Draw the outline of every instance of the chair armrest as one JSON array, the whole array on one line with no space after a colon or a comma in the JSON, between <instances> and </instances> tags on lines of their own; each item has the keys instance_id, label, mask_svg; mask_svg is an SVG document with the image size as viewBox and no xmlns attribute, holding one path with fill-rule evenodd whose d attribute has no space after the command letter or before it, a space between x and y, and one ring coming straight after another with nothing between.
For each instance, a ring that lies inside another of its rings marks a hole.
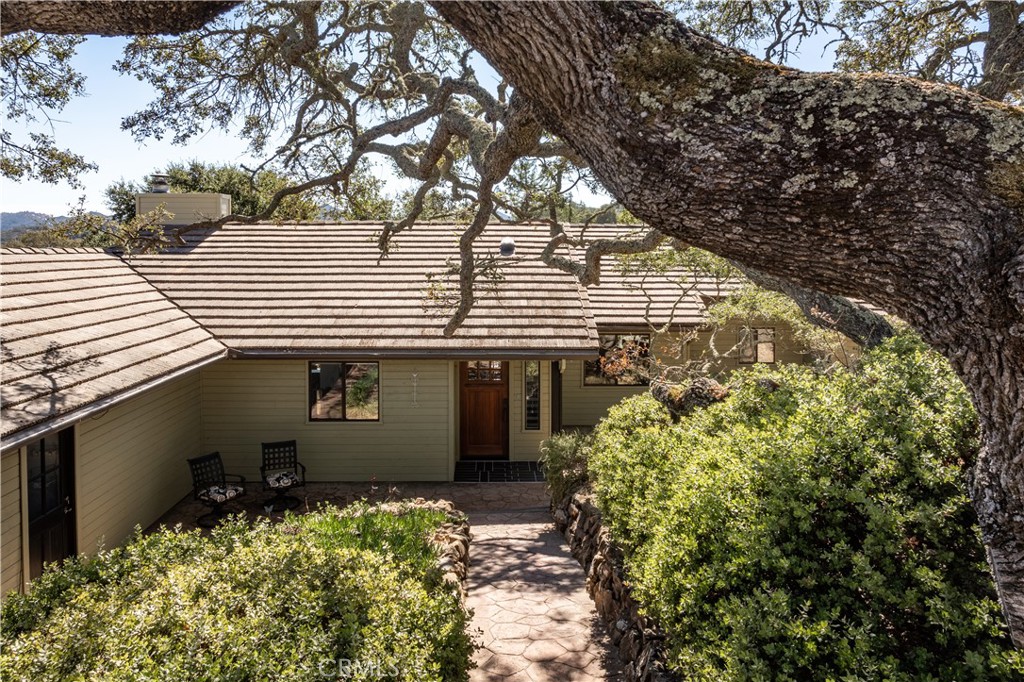
<instances>
[{"instance_id":1,"label":"chair armrest","mask_svg":"<svg viewBox=\"0 0 1024 682\"><path fill-rule=\"evenodd\" d=\"M224 474L225 479L233 479L241 483L245 483L245 479L242 475L228 474Z\"/></svg>"},{"instance_id":2,"label":"chair armrest","mask_svg":"<svg viewBox=\"0 0 1024 682\"><path fill-rule=\"evenodd\" d=\"M306 467L300 462L296 462L297 466L301 469L303 480L305 477L306 471Z\"/></svg>"}]
</instances>

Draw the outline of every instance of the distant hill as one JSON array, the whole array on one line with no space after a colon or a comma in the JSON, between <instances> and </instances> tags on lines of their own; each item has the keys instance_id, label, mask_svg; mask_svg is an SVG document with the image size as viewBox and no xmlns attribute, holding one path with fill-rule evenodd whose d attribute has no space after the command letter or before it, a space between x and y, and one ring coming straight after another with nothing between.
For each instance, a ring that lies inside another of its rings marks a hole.
<instances>
[{"instance_id":1,"label":"distant hill","mask_svg":"<svg viewBox=\"0 0 1024 682\"><path fill-rule=\"evenodd\" d=\"M51 221L60 222L68 220L70 216L54 216L47 214L29 211L22 211L18 212L0 212L0 242L7 242L14 239L27 232L43 227ZM101 216L98 212L90 212Z\"/></svg>"},{"instance_id":2,"label":"distant hill","mask_svg":"<svg viewBox=\"0 0 1024 682\"><path fill-rule=\"evenodd\" d=\"M28 228L37 227L54 217L48 214L40 213L29 211L21 211L19 212L4 212L0 213L0 231L5 233L9 230L20 228ZM67 219L63 216L58 219Z\"/></svg>"}]
</instances>

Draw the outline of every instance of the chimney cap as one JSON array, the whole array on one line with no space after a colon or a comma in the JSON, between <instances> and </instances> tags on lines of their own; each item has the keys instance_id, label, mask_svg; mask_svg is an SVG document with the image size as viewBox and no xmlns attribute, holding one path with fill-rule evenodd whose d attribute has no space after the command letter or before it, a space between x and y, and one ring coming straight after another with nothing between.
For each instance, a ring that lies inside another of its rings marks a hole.
<instances>
[{"instance_id":1,"label":"chimney cap","mask_svg":"<svg viewBox=\"0 0 1024 682\"><path fill-rule=\"evenodd\" d=\"M169 192L169 177L167 174L159 173L155 173L150 176L150 192L155 193L165 193Z\"/></svg>"}]
</instances>

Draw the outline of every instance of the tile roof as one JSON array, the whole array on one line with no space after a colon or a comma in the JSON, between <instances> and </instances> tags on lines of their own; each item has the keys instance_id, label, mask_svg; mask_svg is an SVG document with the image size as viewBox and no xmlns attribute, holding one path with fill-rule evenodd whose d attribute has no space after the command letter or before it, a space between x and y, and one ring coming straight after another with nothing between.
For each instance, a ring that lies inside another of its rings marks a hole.
<instances>
[{"instance_id":1,"label":"tile roof","mask_svg":"<svg viewBox=\"0 0 1024 682\"><path fill-rule=\"evenodd\" d=\"M456 258L461 226L420 224L396 237L392 254L382 260L375 241L381 224L230 224L190 236L188 246L162 254L133 257L132 264L147 280L176 302L227 346L240 354L341 354L373 356L444 355L564 356L596 354L597 332L585 293L572 276L548 268L537 258L548 239L545 225L491 226L478 241L478 253L496 253L502 236L514 235L518 251L496 286L478 285L476 306L451 339L442 334L448 316L436 308L426 309L429 273L443 273L447 260Z\"/></svg>"},{"instance_id":2,"label":"tile roof","mask_svg":"<svg viewBox=\"0 0 1024 682\"><path fill-rule=\"evenodd\" d=\"M601 284L588 288L589 299L596 323L602 329L626 329L671 326L699 326L707 322L707 304L728 295L743 287L745 280L723 280L680 267L670 269L664 272L624 270L617 266L614 256L603 259ZM585 227L583 234L587 241L642 237L648 228L621 224L598 224ZM889 315L883 309L860 299L848 298L853 303L881 315ZM568 226L570 236L578 237L583 226Z\"/></svg>"},{"instance_id":3,"label":"tile roof","mask_svg":"<svg viewBox=\"0 0 1024 682\"><path fill-rule=\"evenodd\" d=\"M706 302L738 286L735 282L718 282L680 269L662 274L622 273L611 258L605 260L601 285L583 289L573 277L543 264L538 257L549 239L546 225L491 225L477 243L477 254L496 254L501 237L515 237L517 258L504 260L499 282L478 284L476 306L451 339L442 333L448 315L428 301L428 274L441 274L456 257L461 226L422 224L397 236L392 254L381 260L376 244L380 223L340 224L232 225L188 236L188 245L161 254L134 256L128 261L96 249L1 249L3 286L0 313L2 352L2 434L5 447L53 419L91 405L95 409L118 396L228 355L313 356L567 357L596 355L598 327L609 329L704 323ZM587 227L587 239L622 237L628 225Z\"/></svg>"},{"instance_id":4,"label":"tile roof","mask_svg":"<svg viewBox=\"0 0 1024 682\"><path fill-rule=\"evenodd\" d=\"M0 249L3 288L0 303L0 340L2 344L2 425L0 431L7 447L11 435L96 402L225 355L226 348L118 257L96 249L6 249Z\"/></svg>"},{"instance_id":5,"label":"tile roof","mask_svg":"<svg viewBox=\"0 0 1024 682\"><path fill-rule=\"evenodd\" d=\"M587 288L597 326L602 328L621 327L660 327L664 325L700 325L706 323L706 306L704 298L718 298L735 289L736 284L728 282L717 282L711 278L680 271L646 275L623 274L606 265L603 270L601 284Z\"/></svg>"},{"instance_id":6,"label":"tile roof","mask_svg":"<svg viewBox=\"0 0 1024 682\"><path fill-rule=\"evenodd\" d=\"M602 261L601 283L587 289L596 324L601 328L617 328L622 329L660 327L667 325L700 325L706 322L706 300L722 297L740 286L736 281L723 281L682 268L674 268L664 272L622 270L615 257L604 257ZM648 231L646 227L617 224L588 225L581 233L587 241L640 237ZM567 232L574 237L579 237L582 226L567 226Z\"/></svg>"}]
</instances>

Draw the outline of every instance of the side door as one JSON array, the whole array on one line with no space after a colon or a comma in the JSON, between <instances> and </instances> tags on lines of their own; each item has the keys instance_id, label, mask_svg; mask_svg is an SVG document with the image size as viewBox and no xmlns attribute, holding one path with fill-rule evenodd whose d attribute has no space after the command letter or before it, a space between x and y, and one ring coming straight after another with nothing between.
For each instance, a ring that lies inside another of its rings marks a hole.
<instances>
[{"instance_id":1,"label":"side door","mask_svg":"<svg viewBox=\"0 0 1024 682\"><path fill-rule=\"evenodd\" d=\"M27 482L29 565L29 577L34 579L42 573L45 564L60 561L76 553L74 501L74 431L72 427L30 443L27 448Z\"/></svg>"}]
</instances>

